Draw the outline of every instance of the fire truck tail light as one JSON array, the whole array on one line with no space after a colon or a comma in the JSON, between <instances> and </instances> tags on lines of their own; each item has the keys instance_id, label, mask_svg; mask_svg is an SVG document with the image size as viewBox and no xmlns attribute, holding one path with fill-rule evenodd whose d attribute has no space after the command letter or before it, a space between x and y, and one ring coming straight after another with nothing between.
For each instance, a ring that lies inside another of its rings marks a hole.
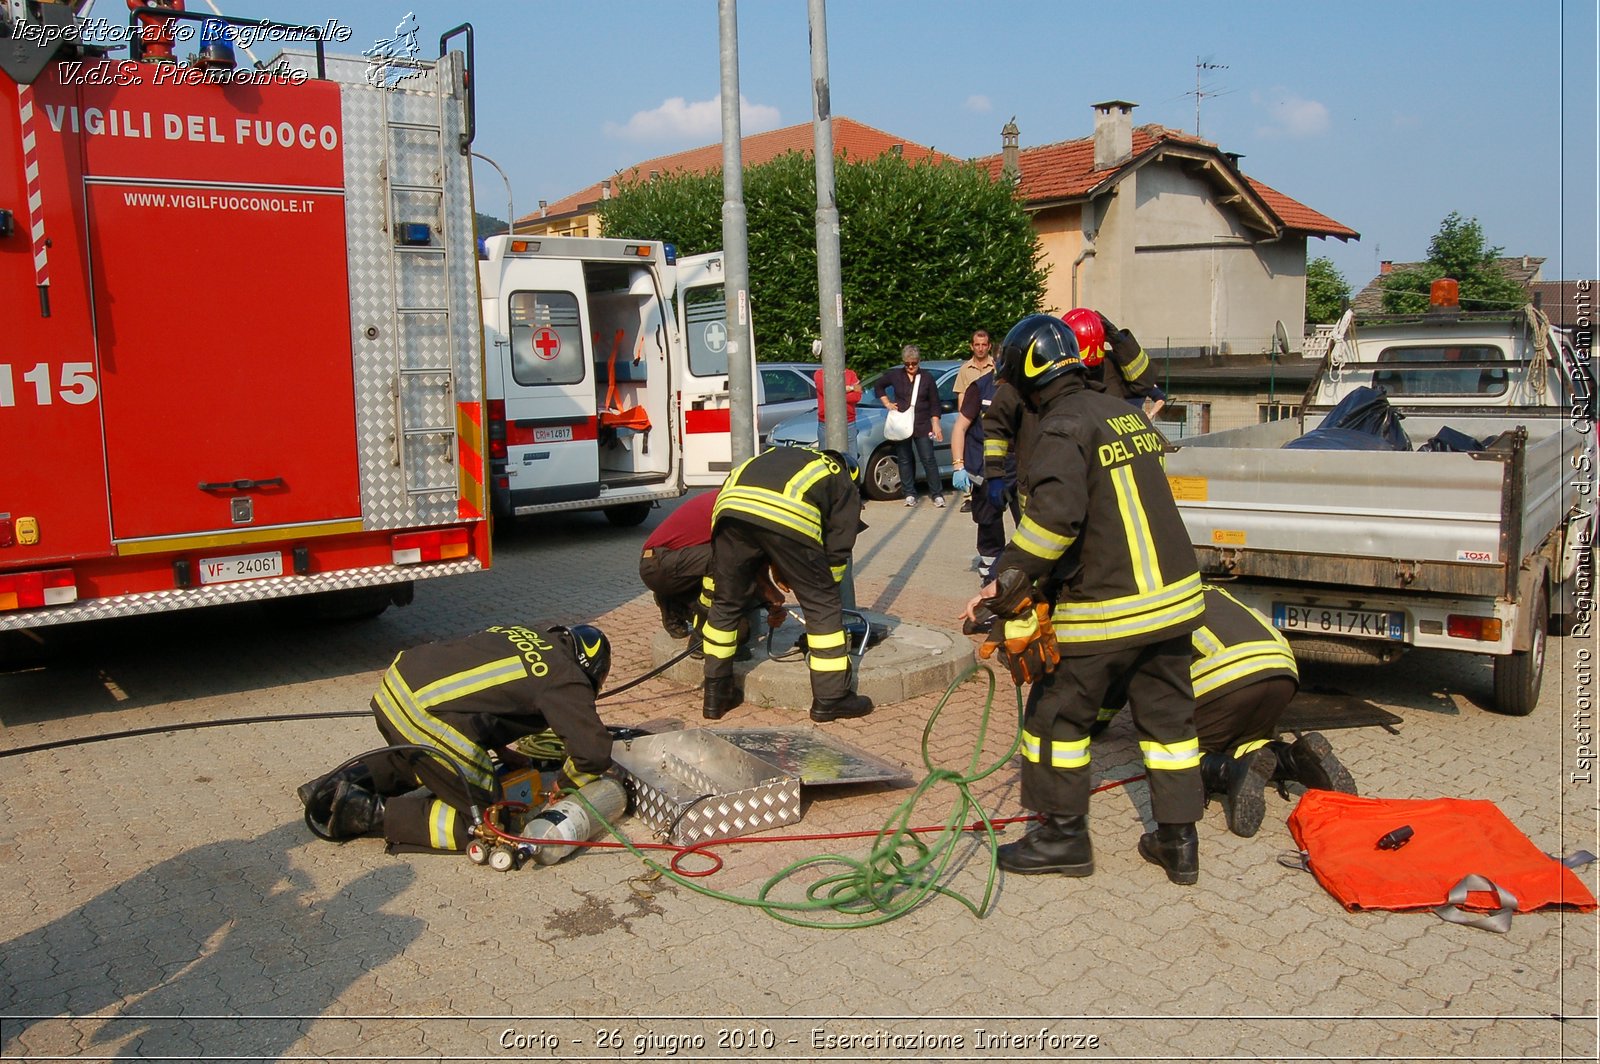
<instances>
[{"instance_id":1,"label":"fire truck tail light","mask_svg":"<svg viewBox=\"0 0 1600 1064\"><path fill-rule=\"evenodd\" d=\"M391 538L393 564L402 565L467 557L469 552L469 534L466 528L450 528L416 532L398 533Z\"/></svg>"},{"instance_id":2,"label":"fire truck tail light","mask_svg":"<svg viewBox=\"0 0 1600 1064\"><path fill-rule=\"evenodd\" d=\"M1470 639L1479 641L1498 642L1502 634L1502 624L1498 618L1489 618L1467 615L1448 615L1446 621L1446 633L1453 638Z\"/></svg>"},{"instance_id":3,"label":"fire truck tail light","mask_svg":"<svg viewBox=\"0 0 1600 1064\"><path fill-rule=\"evenodd\" d=\"M74 574L71 568L0 575L0 611L58 605L77 601L78 595Z\"/></svg>"}]
</instances>

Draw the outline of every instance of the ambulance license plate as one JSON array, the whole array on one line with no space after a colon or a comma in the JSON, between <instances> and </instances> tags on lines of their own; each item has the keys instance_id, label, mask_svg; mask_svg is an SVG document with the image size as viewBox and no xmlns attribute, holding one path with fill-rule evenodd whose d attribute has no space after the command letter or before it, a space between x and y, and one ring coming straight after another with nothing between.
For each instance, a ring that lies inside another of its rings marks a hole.
<instances>
[{"instance_id":1,"label":"ambulance license plate","mask_svg":"<svg viewBox=\"0 0 1600 1064\"><path fill-rule=\"evenodd\" d=\"M200 582L206 584L279 577L284 574L282 552L272 551L250 554L199 559L198 563Z\"/></svg>"},{"instance_id":2,"label":"ambulance license plate","mask_svg":"<svg viewBox=\"0 0 1600 1064\"><path fill-rule=\"evenodd\" d=\"M1401 641L1404 637L1403 614L1398 612L1352 610L1310 605L1273 603L1273 620L1275 627L1282 631L1351 636Z\"/></svg>"},{"instance_id":3,"label":"ambulance license plate","mask_svg":"<svg viewBox=\"0 0 1600 1064\"><path fill-rule=\"evenodd\" d=\"M533 432L533 443L537 444L561 442L570 442L573 438L573 430L570 425L566 426L534 427Z\"/></svg>"}]
</instances>

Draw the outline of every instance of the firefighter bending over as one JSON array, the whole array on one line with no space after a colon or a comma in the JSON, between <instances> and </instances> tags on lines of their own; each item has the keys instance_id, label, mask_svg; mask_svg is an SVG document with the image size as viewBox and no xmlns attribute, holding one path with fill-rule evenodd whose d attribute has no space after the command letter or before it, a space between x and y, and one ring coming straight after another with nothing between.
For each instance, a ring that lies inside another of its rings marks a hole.
<instances>
[{"instance_id":1,"label":"firefighter bending over","mask_svg":"<svg viewBox=\"0 0 1600 1064\"><path fill-rule=\"evenodd\" d=\"M1181 885L1198 881L1198 822L1204 802L1189 664L1189 634L1199 625L1204 607L1195 556L1162 468L1164 441L1138 409L1089 385L1073 331L1059 318L1041 314L1022 319L1002 342L1001 372L1035 416L1020 447L1019 479L1027 494L1022 520L996 565L1000 578L967 605L968 618L981 606L998 617L984 651L997 648L1019 682L1031 682L1023 733L1022 804L1045 814L1044 824L999 851L1000 867L1019 873L1093 874L1093 858L1087 823L1090 789L1090 730L1109 691L1119 685L1127 691L1148 776L1156 830L1140 837L1138 852ZM1050 605L1040 589L1059 585Z\"/></svg>"},{"instance_id":2,"label":"firefighter bending over","mask_svg":"<svg viewBox=\"0 0 1600 1064\"><path fill-rule=\"evenodd\" d=\"M1277 739L1279 720L1298 689L1298 667L1288 642L1265 618L1217 586L1203 585L1205 609L1202 625L1191 634L1191 677L1196 701L1195 722L1202 755L1200 769L1207 794L1221 794L1229 830L1242 838L1255 835L1265 817L1264 791L1269 783L1298 782L1306 788L1356 793L1354 781L1321 733L1309 732L1291 744ZM1099 736L1125 702L1125 694L1114 688L1089 734Z\"/></svg>"},{"instance_id":3,"label":"firefighter bending over","mask_svg":"<svg viewBox=\"0 0 1600 1064\"><path fill-rule=\"evenodd\" d=\"M336 841L381 831L393 851L462 851L470 838L470 811L500 799L491 749L513 762L526 760L505 747L526 736L552 728L569 753L557 781L558 789L571 790L592 781L611 767L612 738L595 711L596 696L611 666L609 639L592 624L569 627L494 627L458 640L428 644L400 653L386 672L370 704L379 730L388 744L430 746L437 754L390 751L369 756L303 785L297 790L315 832Z\"/></svg>"},{"instance_id":4,"label":"firefighter bending over","mask_svg":"<svg viewBox=\"0 0 1600 1064\"><path fill-rule=\"evenodd\" d=\"M860 528L859 468L853 455L795 447L779 447L755 456L735 469L721 488L714 511L712 545L713 604L702 631L705 681L703 716L714 721L743 702L733 673L740 615L769 564L779 580L793 591L805 615L808 664L813 695L810 718L818 722L867 715L873 708L870 698L854 693L840 587Z\"/></svg>"}]
</instances>

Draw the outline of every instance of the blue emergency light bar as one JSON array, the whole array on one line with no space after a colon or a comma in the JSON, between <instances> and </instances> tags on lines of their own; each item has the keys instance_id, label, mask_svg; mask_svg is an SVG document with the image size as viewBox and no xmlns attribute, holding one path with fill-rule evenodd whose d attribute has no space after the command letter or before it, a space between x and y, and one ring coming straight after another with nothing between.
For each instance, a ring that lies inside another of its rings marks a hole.
<instances>
[{"instance_id":1,"label":"blue emergency light bar","mask_svg":"<svg viewBox=\"0 0 1600 1064\"><path fill-rule=\"evenodd\" d=\"M431 227L428 223L412 222L396 225L396 243L401 246L428 246L431 242Z\"/></svg>"}]
</instances>

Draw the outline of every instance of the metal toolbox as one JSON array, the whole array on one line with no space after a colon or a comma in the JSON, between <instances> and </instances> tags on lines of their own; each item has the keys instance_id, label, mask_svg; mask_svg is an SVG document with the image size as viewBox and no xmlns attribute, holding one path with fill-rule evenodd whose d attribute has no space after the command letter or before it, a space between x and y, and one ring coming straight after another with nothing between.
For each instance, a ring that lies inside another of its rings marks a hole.
<instances>
[{"instance_id":1,"label":"metal toolbox","mask_svg":"<svg viewBox=\"0 0 1600 1064\"><path fill-rule=\"evenodd\" d=\"M801 780L743 750L710 731L700 729L645 736L613 744L613 761L624 771L634 790L635 814L670 843L679 845L740 836L797 822L801 819Z\"/></svg>"}]
</instances>

